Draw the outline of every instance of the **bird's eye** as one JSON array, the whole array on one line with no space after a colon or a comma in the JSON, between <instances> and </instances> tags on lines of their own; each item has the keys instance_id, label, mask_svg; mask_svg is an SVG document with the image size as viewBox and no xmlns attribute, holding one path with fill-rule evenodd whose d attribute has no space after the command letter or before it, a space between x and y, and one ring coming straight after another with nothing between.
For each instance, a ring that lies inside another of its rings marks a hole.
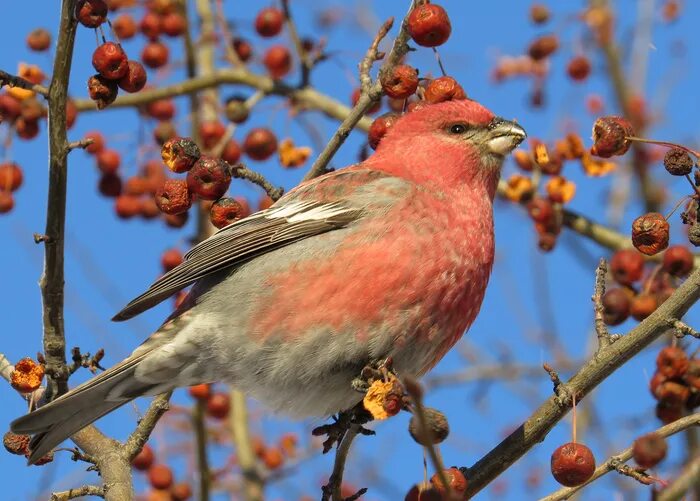
<instances>
[{"instance_id":1,"label":"bird's eye","mask_svg":"<svg viewBox=\"0 0 700 501\"><path fill-rule=\"evenodd\" d=\"M467 129L466 125L462 124L455 124L451 126L450 125L449 132L452 134L463 134Z\"/></svg>"}]
</instances>

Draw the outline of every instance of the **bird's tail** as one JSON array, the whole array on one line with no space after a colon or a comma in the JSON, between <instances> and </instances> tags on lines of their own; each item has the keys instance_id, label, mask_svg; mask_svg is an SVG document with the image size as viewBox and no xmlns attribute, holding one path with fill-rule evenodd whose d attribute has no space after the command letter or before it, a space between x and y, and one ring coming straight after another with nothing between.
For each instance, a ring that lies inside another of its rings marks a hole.
<instances>
[{"instance_id":1,"label":"bird's tail","mask_svg":"<svg viewBox=\"0 0 700 501\"><path fill-rule=\"evenodd\" d=\"M33 435L29 447L31 452L28 461L31 465L67 438L111 411L127 403L136 397L149 391L153 385L138 383L133 376L139 360L128 359L113 368L82 384L59 398L36 410L11 422L11 430L16 433Z\"/></svg>"}]
</instances>

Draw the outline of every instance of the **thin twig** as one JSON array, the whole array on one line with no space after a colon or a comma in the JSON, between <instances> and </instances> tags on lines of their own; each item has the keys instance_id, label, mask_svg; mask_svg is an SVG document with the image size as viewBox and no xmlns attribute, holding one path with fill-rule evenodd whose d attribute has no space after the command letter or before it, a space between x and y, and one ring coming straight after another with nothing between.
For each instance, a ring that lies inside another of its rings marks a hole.
<instances>
[{"instance_id":1,"label":"thin twig","mask_svg":"<svg viewBox=\"0 0 700 501\"><path fill-rule=\"evenodd\" d=\"M322 501L343 501L341 490L343 475L349 451L353 441L360 431L360 425L355 424L351 424L341 441L337 449L332 472L328 483L322 488Z\"/></svg>"},{"instance_id":2,"label":"thin twig","mask_svg":"<svg viewBox=\"0 0 700 501\"><path fill-rule=\"evenodd\" d=\"M243 494L246 501L262 501L264 498L264 493L265 479L261 476L253 449L249 430L248 421L247 401L245 396L242 392L235 390L230 391L231 403L231 409L229 420L232 439L236 450L236 455L243 477Z\"/></svg>"},{"instance_id":3,"label":"thin twig","mask_svg":"<svg viewBox=\"0 0 700 501\"><path fill-rule=\"evenodd\" d=\"M251 170L240 163L232 167L232 173L233 177L247 180L263 188L270 198L274 201L278 200L284 192L283 187L276 187L269 182L262 174Z\"/></svg>"},{"instance_id":4,"label":"thin twig","mask_svg":"<svg viewBox=\"0 0 700 501\"><path fill-rule=\"evenodd\" d=\"M301 63L301 76L300 87L305 87L309 85L310 73L312 68L312 64L308 53L305 49L303 43L298 34L296 26L292 18L288 0L281 0L282 8L289 34Z\"/></svg>"},{"instance_id":5,"label":"thin twig","mask_svg":"<svg viewBox=\"0 0 700 501\"><path fill-rule=\"evenodd\" d=\"M162 415L169 409L169 401L172 395L172 390L154 398L145 414L140 420L136 428L130 435L123 445L123 451L130 461L141 451Z\"/></svg>"},{"instance_id":6,"label":"thin twig","mask_svg":"<svg viewBox=\"0 0 700 501\"><path fill-rule=\"evenodd\" d=\"M681 338L685 336L691 336L700 339L700 333L685 323L680 320L674 318L668 320L669 326L676 330L676 334L675 332L676 337Z\"/></svg>"},{"instance_id":7,"label":"thin twig","mask_svg":"<svg viewBox=\"0 0 700 501\"><path fill-rule=\"evenodd\" d=\"M82 139L77 141L69 142L67 145L68 152L74 149L84 149L93 144L94 140L94 138L84 138Z\"/></svg>"},{"instance_id":8,"label":"thin twig","mask_svg":"<svg viewBox=\"0 0 700 501\"><path fill-rule=\"evenodd\" d=\"M605 259L601 258L595 274L595 282L594 293L591 299L594 304L594 323L598 341L598 350L602 349L609 345L611 341L611 337L608 330L605 322L604 313L605 309L602 302L603 297L605 293L606 287L605 283L607 271L607 263Z\"/></svg>"},{"instance_id":9,"label":"thin twig","mask_svg":"<svg viewBox=\"0 0 700 501\"><path fill-rule=\"evenodd\" d=\"M84 485L82 487L70 489L65 491L53 493L51 496L50 501L66 501L77 498L87 496L95 496L104 498L105 494L105 486Z\"/></svg>"},{"instance_id":10,"label":"thin twig","mask_svg":"<svg viewBox=\"0 0 700 501\"><path fill-rule=\"evenodd\" d=\"M6 72L0 69L0 89L4 86L16 87L28 90L33 91L47 98L49 97L49 89L41 85L33 83L23 78Z\"/></svg>"},{"instance_id":11,"label":"thin twig","mask_svg":"<svg viewBox=\"0 0 700 501\"><path fill-rule=\"evenodd\" d=\"M192 424L195 434L197 469L199 480L199 492L198 499L201 501L208 501L210 496L211 476L207 454L207 444L208 436L205 423L205 409L206 403L197 399L194 406L192 416Z\"/></svg>"},{"instance_id":12,"label":"thin twig","mask_svg":"<svg viewBox=\"0 0 700 501\"><path fill-rule=\"evenodd\" d=\"M375 62L384 56L378 49L380 43L385 38L392 27L395 19L392 17L383 23L361 62L359 65L359 76L361 87L361 92L368 95L371 91L372 83L370 71Z\"/></svg>"}]
</instances>

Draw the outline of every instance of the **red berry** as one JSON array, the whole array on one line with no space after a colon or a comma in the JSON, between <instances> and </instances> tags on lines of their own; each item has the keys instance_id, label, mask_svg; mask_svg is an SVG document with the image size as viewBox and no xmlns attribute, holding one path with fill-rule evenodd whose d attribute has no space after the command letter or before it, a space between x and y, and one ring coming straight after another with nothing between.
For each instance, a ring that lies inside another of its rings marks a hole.
<instances>
[{"instance_id":1,"label":"red berry","mask_svg":"<svg viewBox=\"0 0 700 501\"><path fill-rule=\"evenodd\" d=\"M139 26L141 33L145 36L151 41L156 41L161 31L161 17L157 14L153 12L147 12L141 20Z\"/></svg>"},{"instance_id":2,"label":"red berry","mask_svg":"<svg viewBox=\"0 0 700 501\"><path fill-rule=\"evenodd\" d=\"M7 94L0 94L0 122L12 122L20 115L21 111L21 103L15 98Z\"/></svg>"},{"instance_id":3,"label":"red berry","mask_svg":"<svg viewBox=\"0 0 700 501\"><path fill-rule=\"evenodd\" d=\"M414 94L418 86L419 81L418 76L418 71L414 67L407 65L398 65L382 75L380 79L383 91L390 97L396 99L405 99Z\"/></svg>"},{"instance_id":4,"label":"red berry","mask_svg":"<svg viewBox=\"0 0 700 501\"><path fill-rule=\"evenodd\" d=\"M642 321L654 312L658 306L657 298L654 294L642 293L634 297L631 302L630 309L630 313L633 318L639 321Z\"/></svg>"},{"instance_id":5,"label":"red berry","mask_svg":"<svg viewBox=\"0 0 700 501\"><path fill-rule=\"evenodd\" d=\"M112 42L106 42L96 48L92 56L92 64L96 71L105 78L112 80L119 80L128 72L128 60L126 54L120 45Z\"/></svg>"},{"instance_id":6,"label":"red berry","mask_svg":"<svg viewBox=\"0 0 700 501\"><path fill-rule=\"evenodd\" d=\"M263 57L263 63L271 77L275 79L282 78L290 72L292 65L292 58L289 49L283 45L274 45L266 51Z\"/></svg>"},{"instance_id":7,"label":"red berry","mask_svg":"<svg viewBox=\"0 0 700 501\"><path fill-rule=\"evenodd\" d=\"M155 194L155 200L158 207L163 213L171 215L179 214L188 210L192 204L192 200L185 180L177 179L167 179L161 187Z\"/></svg>"},{"instance_id":8,"label":"red berry","mask_svg":"<svg viewBox=\"0 0 700 501\"><path fill-rule=\"evenodd\" d=\"M120 194L115 200L115 211L118 217L125 219L129 219L138 215L141 213L141 200L136 196L128 194Z\"/></svg>"},{"instance_id":9,"label":"red berry","mask_svg":"<svg viewBox=\"0 0 700 501\"><path fill-rule=\"evenodd\" d=\"M211 388L209 384L201 384L195 385L190 387L188 391L189 391L190 396L197 400L204 401L209 399L211 395Z\"/></svg>"},{"instance_id":10,"label":"red berry","mask_svg":"<svg viewBox=\"0 0 700 501\"><path fill-rule=\"evenodd\" d=\"M188 172L187 177L187 185L190 192L205 200L215 200L221 197L227 191L231 181L231 171L229 165L221 159L204 156L198 160Z\"/></svg>"},{"instance_id":11,"label":"red berry","mask_svg":"<svg viewBox=\"0 0 700 501\"><path fill-rule=\"evenodd\" d=\"M87 139L91 138L94 141L84 149L86 152L94 155L104 150L105 146L105 141L103 135L98 131L90 131L85 134L84 138Z\"/></svg>"},{"instance_id":12,"label":"red berry","mask_svg":"<svg viewBox=\"0 0 700 501\"><path fill-rule=\"evenodd\" d=\"M242 155L242 151L241 147L238 142L231 138L225 145L221 155L221 158L228 163L232 165L236 164Z\"/></svg>"},{"instance_id":13,"label":"red berry","mask_svg":"<svg viewBox=\"0 0 700 501\"><path fill-rule=\"evenodd\" d=\"M98 169L105 174L112 174L116 173L120 165L121 159L118 151L110 149L104 149L96 155L96 161Z\"/></svg>"},{"instance_id":14,"label":"red berry","mask_svg":"<svg viewBox=\"0 0 700 501\"><path fill-rule=\"evenodd\" d=\"M664 402L668 405L673 406L678 406L682 407L687 401L690 396L690 389L685 384L670 380L666 380L657 386L654 395L658 400Z\"/></svg>"},{"instance_id":15,"label":"red berry","mask_svg":"<svg viewBox=\"0 0 700 501\"><path fill-rule=\"evenodd\" d=\"M172 248L165 251L164 252L161 257L161 264L164 272L167 272L173 269L182 263L184 259L182 253L178 249Z\"/></svg>"},{"instance_id":16,"label":"red berry","mask_svg":"<svg viewBox=\"0 0 700 501\"><path fill-rule=\"evenodd\" d=\"M280 468L284 462L284 456L282 452L279 448L275 447L267 447L262 456L262 461L268 469L273 470Z\"/></svg>"},{"instance_id":17,"label":"red berry","mask_svg":"<svg viewBox=\"0 0 700 501\"><path fill-rule=\"evenodd\" d=\"M30 140L34 138L38 135L39 131L39 125L38 120L28 120L20 116L15 122L15 131L18 137L24 140Z\"/></svg>"},{"instance_id":18,"label":"red berry","mask_svg":"<svg viewBox=\"0 0 700 501\"><path fill-rule=\"evenodd\" d=\"M173 172L180 173L189 171L201 155L199 148L191 138L176 137L166 141L161 148L161 156L166 166Z\"/></svg>"},{"instance_id":19,"label":"red berry","mask_svg":"<svg viewBox=\"0 0 700 501\"><path fill-rule=\"evenodd\" d=\"M131 15L127 14L123 14L118 16L116 20L112 23L112 27L117 37L121 40L126 40L130 39L134 37L138 29L135 21Z\"/></svg>"},{"instance_id":20,"label":"red berry","mask_svg":"<svg viewBox=\"0 0 700 501\"><path fill-rule=\"evenodd\" d=\"M614 288L607 291L602 298L602 303L604 310L604 319L606 324L613 326L623 323L629 316L631 307L630 294L622 288Z\"/></svg>"},{"instance_id":21,"label":"red berry","mask_svg":"<svg viewBox=\"0 0 700 501\"><path fill-rule=\"evenodd\" d=\"M615 280L622 285L631 285L642 278L644 267L644 257L640 253L633 249L624 249L615 252L612 257L610 263L611 272Z\"/></svg>"},{"instance_id":22,"label":"red berry","mask_svg":"<svg viewBox=\"0 0 700 501\"><path fill-rule=\"evenodd\" d=\"M171 120L174 116L176 112L174 102L170 99L160 99L162 100L157 100L150 103L146 106L146 113L150 116L160 121L164 121Z\"/></svg>"},{"instance_id":23,"label":"red berry","mask_svg":"<svg viewBox=\"0 0 700 501\"><path fill-rule=\"evenodd\" d=\"M51 36L47 29L39 28L32 31L27 37L26 41L28 46L31 50L40 52L46 50L50 47L51 43Z\"/></svg>"},{"instance_id":24,"label":"red berry","mask_svg":"<svg viewBox=\"0 0 700 501\"><path fill-rule=\"evenodd\" d=\"M184 17L180 13L172 12L167 14L162 18L161 23L161 27L163 32L167 35L171 37L177 37L183 34L186 28L186 22Z\"/></svg>"},{"instance_id":25,"label":"red berry","mask_svg":"<svg viewBox=\"0 0 700 501\"><path fill-rule=\"evenodd\" d=\"M407 22L408 26L408 31L412 39L419 45L426 47L435 47L441 45L447 41L451 33L451 24L445 9L437 5L428 3L424 3L414 8L409 15Z\"/></svg>"},{"instance_id":26,"label":"red berry","mask_svg":"<svg viewBox=\"0 0 700 501\"><path fill-rule=\"evenodd\" d=\"M140 215L145 219L153 219L161 215L161 213L155 201L152 197L148 196L140 199L141 206L140 207Z\"/></svg>"},{"instance_id":27,"label":"red berry","mask_svg":"<svg viewBox=\"0 0 700 501\"><path fill-rule=\"evenodd\" d=\"M146 66L150 68L155 69L165 66L168 62L169 56L169 50L167 46L160 42L156 41L150 41L143 49L141 55L141 59Z\"/></svg>"},{"instance_id":28,"label":"red berry","mask_svg":"<svg viewBox=\"0 0 700 501\"><path fill-rule=\"evenodd\" d=\"M589 59L584 56L576 56L570 60L567 66L567 72L570 78L576 81L582 81L586 79L590 73L591 69L591 65Z\"/></svg>"},{"instance_id":29,"label":"red berry","mask_svg":"<svg viewBox=\"0 0 700 501\"><path fill-rule=\"evenodd\" d=\"M454 78L447 76L443 76L431 81L426 88L424 97L426 102L433 104L446 101L455 100L466 99L467 97L463 89Z\"/></svg>"},{"instance_id":30,"label":"red berry","mask_svg":"<svg viewBox=\"0 0 700 501\"><path fill-rule=\"evenodd\" d=\"M547 6L543 4L533 4L530 9L530 18L533 23L537 24L541 24L545 23L549 20L550 14L549 10Z\"/></svg>"},{"instance_id":31,"label":"red berry","mask_svg":"<svg viewBox=\"0 0 700 501\"><path fill-rule=\"evenodd\" d=\"M266 210L267 209L271 207L274 203L274 201L267 195L263 195L258 202L258 211Z\"/></svg>"},{"instance_id":32,"label":"red berry","mask_svg":"<svg viewBox=\"0 0 700 501\"><path fill-rule=\"evenodd\" d=\"M210 219L213 225L218 228L222 228L244 217L244 208L235 198L224 197L215 201L212 205L210 211Z\"/></svg>"},{"instance_id":33,"label":"red berry","mask_svg":"<svg viewBox=\"0 0 700 501\"><path fill-rule=\"evenodd\" d=\"M153 131L153 137L156 143L162 146L168 141L177 137L178 133L173 123L169 121L160 121L156 126Z\"/></svg>"},{"instance_id":34,"label":"red berry","mask_svg":"<svg viewBox=\"0 0 700 501\"><path fill-rule=\"evenodd\" d=\"M242 62L247 62L252 56L252 47L248 41L244 39L240 38L234 38L232 43L234 50Z\"/></svg>"},{"instance_id":35,"label":"red berry","mask_svg":"<svg viewBox=\"0 0 700 501\"><path fill-rule=\"evenodd\" d=\"M106 2L103 0L79 0L76 5L75 10L75 16L82 25L89 28L96 28L102 24L106 19L108 8Z\"/></svg>"},{"instance_id":36,"label":"red berry","mask_svg":"<svg viewBox=\"0 0 700 501\"><path fill-rule=\"evenodd\" d=\"M648 213L635 219L632 225L632 243L639 251L647 255L654 255L668 247L670 226L663 215L659 213Z\"/></svg>"},{"instance_id":37,"label":"red berry","mask_svg":"<svg viewBox=\"0 0 700 501\"><path fill-rule=\"evenodd\" d=\"M530 216L535 222L543 225L547 225L551 223L554 216L554 210L551 201L545 198L539 197L535 197L527 205L528 212Z\"/></svg>"},{"instance_id":38,"label":"red berry","mask_svg":"<svg viewBox=\"0 0 700 501\"><path fill-rule=\"evenodd\" d=\"M572 442L563 445L556 449L551 457L551 472L555 479L561 484L568 487L572 487L580 485L584 483L591 478L595 470L595 459L590 449L582 444Z\"/></svg>"},{"instance_id":39,"label":"red berry","mask_svg":"<svg viewBox=\"0 0 700 501\"><path fill-rule=\"evenodd\" d=\"M284 16L281 10L273 7L269 7L261 10L256 17L255 22L255 28L258 34L264 37L273 37L280 33L282 29L284 21Z\"/></svg>"},{"instance_id":40,"label":"red berry","mask_svg":"<svg viewBox=\"0 0 700 501\"><path fill-rule=\"evenodd\" d=\"M626 153L629 148L631 143L626 138L634 135L634 130L631 124L627 119L617 116L605 116L597 119L594 124L592 134L594 144L591 149L591 154L606 158L616 155L622 155Z\"/></svg>"},{"instance_id":41,"label":"red berry","mask_svg":"<svg viewBox=\"0 0 700 501\"><path fill-rule=\"evenodd\" d=\"M467 480L461 470L455 467L452 467L444 470L444 474L446 478L449 487L455 498L453 499L464 499L466 496ZM430 482L439 493L444 496L448 493L442 483L439 475L436 473L431 477Z\"/></svg>"},{"instance_id":42,"label":"red berry","mask_svg":"<svg viewBox=\"0 0 700 501\"><path fill-rule=\"evenodd\" d=\"M665 424L669 424L683 417L684 410L683 409L683 405L672 402L663 401L659 401L656 406L655 413L658 419L659 419Z\"/></svg>"},{"instance_id":43,"label":"red berry","mask_svg":"<svg viewBox=\"0 0 700 501\"><path fill-rule=\"evenodd\" d=\"M685 374L689 366L689 360L684 350L680 348L672 346L662 348L657 356L656 360L657 372L668 378L680 378Z\"/></svg>"},{"instance_id":44,"label":"red berry","mask_svg":"<svg viewBox=\"0 0 700 501\"><path fill-rule=\"evenodd\" d=\"M172 486L170 493L173 501L185 501L189 499L192 495L192 488L189 483L181 482Z\"/></svg>"},{"instance_id":45,"label":"red berry","mask_svg":"<svg viewBox=\"0 0 700 501\"><path fill-rule=\"evenodd\" d=\"M133 93L140 91L145 86L147 79L147 75L145 70L139 61L129 60L127 64L127 72L118 82L119 87L126 92Z\"/></svg>"},{"instance_id":46,"label":"red berry","mask_svg":"<svg viewBox=\"0 0 700 501\"><path fill-rule=\"evenodd\" d=\"M668 447L665 439L660 435L656 433L650 433L636 439L633 444L632 452L635 462L641 467L645 469L651 468L655 466L665 458L667 453Z\"/></svg>"},{"instance_id":47,"label":"red berry","mask_svg":"<svg viewBox=\"0 0 700 501\"><path fill-rule=\"evenodd\" d=\"M220 121L208 121L201 123L199 131L202 143L205 149L210 149L217 145L226 132L226 128Z\"/></svg>"},{"instance_id":48,"label":"red berry","mask_svg":"<svg viewBox=\"0 0 700 501\"><path fill-rule=\"evenodd\" d=\"M277 149L277 140L274 134L267 128L254 128L249 131L243 143L243 149L248 156L252 159L261 161L265 160L275 153Z\"/></svg>"},{"instance_id":49,"label":"red berry","mask_svg":"<svg viewBox=\"0 0 700 501\"><path fill-rule=\"evenodd\" d=\"M159 464L155 464L150 467L148 471L148 476L151 486L156 489L169 489L173 482L173 477L172 470L167 465Z\"/></svg>"},{"instance_id":50,"label":"red berry","mask_svg":"<svg viewBox=\"0 0 700 501\"><path fill-rule=\"evenodd\" d=\"M133 458L132 463L132 467L140 471L145 471L149 469L154 463L155 457L154 453L152 449L148 444L144 444L144 445L140 452Z\"/></svg>"},{"instance_id":51,"label":"red berry","mask_svg":"<svg viewBox=\"0 0 700 501\"><path fill-rule=\"evenodd\" d=\"M358 87L353 90L353 92L351 95L351 100L352 106L355 106L358 102L360 98L361 94L361 89ZM373 104L366 113L369 114L373 114L379 111L381 107L381 100Z\"/></svg>"},{"instance_id":52,"label":"red berry","mask_svg":"<svg viewBox=\"0 0 700 501\"><path fill-rule=\"evenodd\" d=\"M694 266L694 257L691 251L686 247L682 245L676 245L668 248L664 254L663 259L663 270L672 275L678 277L683 277L688 275Z\"/></svg>"},{"instance_id":53,"label":"red berry","mask_svg":"<svg viewBox=\"0 0 700 501\"><path fill-rule=\"evenodd\" d=\"M78 110L76 105L74 101L69 97L66 102L66 128L71 129L75 122L77 118Z\"/></svg>"},{"instance_id":54,"label":"red berry","mask_svg":"<svg viewBox=\"0 0 700 501\"><path fill-rule=\"evenodd\" d=\"M114 174L103 174L100 178L98 185L98 191L103 195L110 198L117 197L121 193L122 187L122 183L121 179L118 175Z\"/></svg>"},{"instance_id":55,"label":"red berry","mask_svg":"<svg viewBox=\"0 0 700 501\"><path fill-rule=\"evenodd\" d=\"M8 162L0 164L0 190L12 192L17 190L23 184L23 173L19 165L13 162Z\"/></svg>"},{"instance_id":56,"label":"red berry","mask_svg":"<svg viewBox=\"0 0 700 501\"><path fill-rule=\"evenodd\" d=\"M0 190L0 214L2 214L10 212L14 206L14 200L13 196L11 192L5 191Z\"/></svg>"},{"instance_id":57,"label":"red berry","mask_svg":"<svg viewBox=\"0 0 700 501\"><path fill-rule=\"evenodd\" d=\"M400 117L394 113L387 113L380 116L373 121L368 132L368 141L371 148L376 150L379 145L381 140Z\"/></svg>"},{"instance_id":58,"label":"red berry","mask_svg":"<svg viewBox=\"0 0 700 501\"><path fill-rule=\"evenodd\" d=\"M528 53L531 58L536 61L544 59L557 50L559 44L558 39L555 35L543 35L533 41L528 49Z\"/></svg>"},{"instance_id":59,"label":"red berry","mask_svg":"<svg viewBox=\"0 0 700 501\"><path fill-rule=\"evenodd\" d=\"M228 416L230 409L230 399L227 393L213 393L207 401L206 411L209 416L219 419L224 419Z\"/></svg>"},{"instance_id":60,"label":"red berry","mask_svg":"<svg viewBox=\"0 0 700 501\"><path fill-rule=\"evenodd\" d=\"M97 74L90 77L87 83L89 96L94 102L95 100L98 109L103 109L113 102L116 98L118 94L118 87L116 82L105 78L98 74Z\"/></svg>"}]
</instances>

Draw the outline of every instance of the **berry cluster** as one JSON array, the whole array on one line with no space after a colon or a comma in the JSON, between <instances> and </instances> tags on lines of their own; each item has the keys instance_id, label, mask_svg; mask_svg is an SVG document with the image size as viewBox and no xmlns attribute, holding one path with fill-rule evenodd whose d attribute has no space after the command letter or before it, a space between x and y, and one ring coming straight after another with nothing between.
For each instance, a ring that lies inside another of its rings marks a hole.
<instances>
[{"instance_id":1,"label":"berry cluster","mask_svg":"<svg viewBox=\"0 0 700 501\"><path fill-rule=\"evenodd\" d=\"M190 484L186 482L181 482L175 483L173 473L171 468L165 464L157 463L155 453L149 445L145 444L141 450L132 461L132 466L135 470L147 473L148 482L155 491L165 493L168 500L175 501L185 501L191 498L192 494L192 488Z\"/></svg>"},{"instance_id":2,"label":"berry cluster","mask_svg":"<svg viewBox=\"0 0 700 501\"><path fill-rule=\"evenodd\" d=\"M656 360L656 370L650 381L650 390L653 396L657 400L656 413L657 417L666 424L681 418L685 413L687 409L691 410L700 405L700 360L688 357L684 350L675 346L669 346L662 349L659 353Z\"/></svg>"}]
</instances>

